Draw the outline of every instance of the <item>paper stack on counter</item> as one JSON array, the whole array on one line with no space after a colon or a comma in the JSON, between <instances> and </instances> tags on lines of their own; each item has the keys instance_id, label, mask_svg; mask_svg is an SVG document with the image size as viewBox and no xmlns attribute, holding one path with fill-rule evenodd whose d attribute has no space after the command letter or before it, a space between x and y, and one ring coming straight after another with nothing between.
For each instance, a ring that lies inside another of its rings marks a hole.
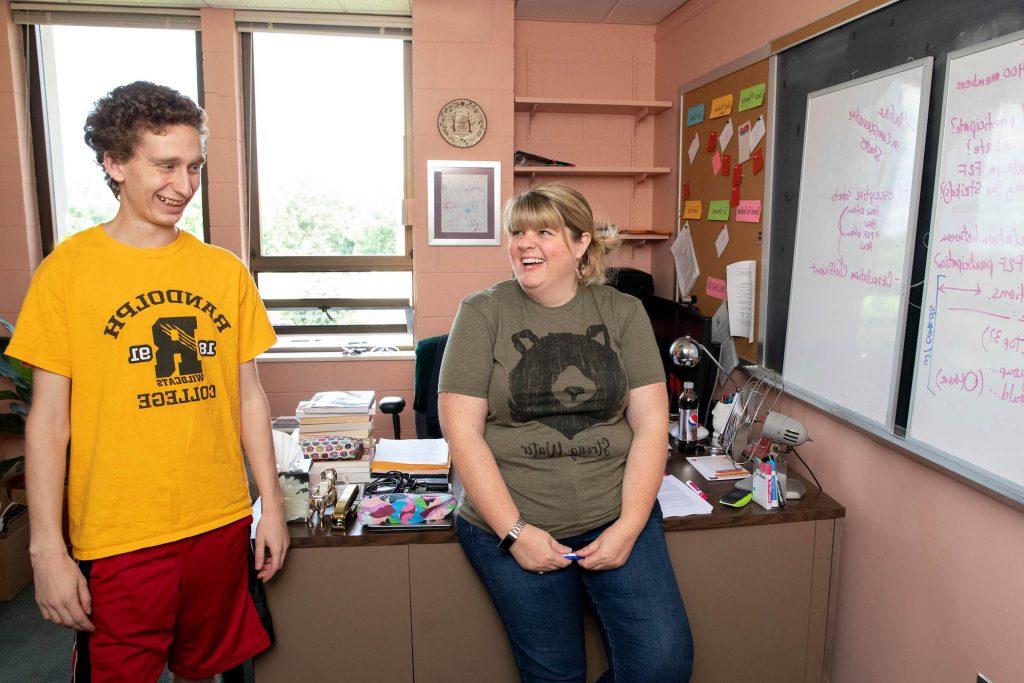
<instances>
[{"instance_id":1,"label":"paper stack on counter","mask_svg":"<svg viewBox=\"0 0 1024 683\"><path fill-rule=\"evenodd\" d=\"M379 475L392 469L415 475L447 476L450 468L450 460L447 442L443 439L407 439L403 440L381 439L376 443L376 451L372 466L372 472Z\"/></svg>"},{"instance_id":2,"label":"paper stack on counter","mask_svg":"<svg viewBox=\"0 0 1024 683\"><path fill-rule=\"evenodd\" d=\"M688 487L681 481L672 475L664 475L657 498L665 518L705 514L711 514L713 506Z\"/></svg>"}]
</instances>

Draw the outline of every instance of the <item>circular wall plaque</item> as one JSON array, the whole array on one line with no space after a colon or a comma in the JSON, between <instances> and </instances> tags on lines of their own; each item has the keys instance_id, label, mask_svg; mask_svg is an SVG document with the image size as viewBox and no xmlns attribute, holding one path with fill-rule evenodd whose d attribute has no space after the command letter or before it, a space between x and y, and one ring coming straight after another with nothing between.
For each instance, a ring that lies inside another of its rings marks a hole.
<instances>
[{"instance_id":1,"label":"circular wall plaque","mask_svg":"<svg viewBox=\"0 0 1024 683\"><path fill-rule=\"evenodd\" d=\"M485 134L487 126L486 116L481 108L476 102L466 99L456 99L447 103L441 110L438 117L438 129L445 141L455 147L462 148L470 147L478 143Z\"/></svg>"}]
</instances>

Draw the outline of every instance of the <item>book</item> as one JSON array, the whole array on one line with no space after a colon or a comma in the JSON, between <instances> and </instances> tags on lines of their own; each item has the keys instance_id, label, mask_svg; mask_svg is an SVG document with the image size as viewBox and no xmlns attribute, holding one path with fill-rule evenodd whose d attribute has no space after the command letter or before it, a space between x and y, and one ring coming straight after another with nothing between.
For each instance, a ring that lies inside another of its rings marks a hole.
<instances>
[{"instance_id":1,"label":"book","mask_svg":"<svg viewBox=\"0 0 1024 683\"><path fill-rule=\"evenodd\" d=\"M309 423L301 422L299 426L301 433L324 432L338 432L342 431L351 432L370 432L373 428L373 422L343 422Z\"/></svg>"},{"instance_id":2,"label":"book","mask_svg":"<svg viewBox=\"0 0 1024 683\"><path fill-rule=\"evenodd\" d=\"M367 422L366 417L372 417L372 415L365 415L361 413L352 413L354 414L336 415L331 415L301 414L297 419L298 423L303 425L330 424L355 424L353 425L366 424L372 426L372 420Z\"/></svg>"},{"instance_id":3,"label":"book","mask_svg":"<svg viewBox=\"0 0 1024 683\"><path fill-rule=\"evenodd\" d=\"M303 415L312 414L353 414L357 413L368 414L375 401L375 391L329 391L316 393L303 408Z\"/></svg>"}]
</instances>

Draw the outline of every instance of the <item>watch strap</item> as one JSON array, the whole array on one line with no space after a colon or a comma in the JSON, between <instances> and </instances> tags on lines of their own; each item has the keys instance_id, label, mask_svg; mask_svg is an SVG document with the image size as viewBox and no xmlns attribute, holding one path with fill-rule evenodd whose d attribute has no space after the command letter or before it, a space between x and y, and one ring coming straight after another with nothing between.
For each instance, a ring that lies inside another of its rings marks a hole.
<instances>
[{"instance_id":1,"label":"watch strap","mask_svg":"<svg viewBox=\"0 0 1024 683\"><path fill-rule=\"evenodd\" d=\"M520 517L515 523L512 528L504 538L499 542L498 547L502 551L508 552L519 536L525 526L525 521Z\"/></svg>"}]
</instances>

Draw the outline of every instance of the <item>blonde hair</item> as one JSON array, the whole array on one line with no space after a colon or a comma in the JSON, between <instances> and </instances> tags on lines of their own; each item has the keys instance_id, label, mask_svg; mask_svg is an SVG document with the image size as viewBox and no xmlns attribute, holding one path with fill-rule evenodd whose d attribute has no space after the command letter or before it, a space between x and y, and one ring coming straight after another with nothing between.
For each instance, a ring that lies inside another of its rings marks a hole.
<instances>
[{"instance_id":1,"label":"blonde hair","mask_svg":"<svg viewBox=\"0 0 1024 683\"><path fill-rule=\"evenodd\" d=\"M591 240L579 263L578 278L582 285L604 284L607 266L604 257L620 244L615 226L607 223L596 224L589 203L577 190L558 183L552 183L533 188L510 199L504 207L502 222L506 231L551 228L560 230L568 245L568 234L577 243L584 234L590 234Z\"/></svg>"}]
</instances>

